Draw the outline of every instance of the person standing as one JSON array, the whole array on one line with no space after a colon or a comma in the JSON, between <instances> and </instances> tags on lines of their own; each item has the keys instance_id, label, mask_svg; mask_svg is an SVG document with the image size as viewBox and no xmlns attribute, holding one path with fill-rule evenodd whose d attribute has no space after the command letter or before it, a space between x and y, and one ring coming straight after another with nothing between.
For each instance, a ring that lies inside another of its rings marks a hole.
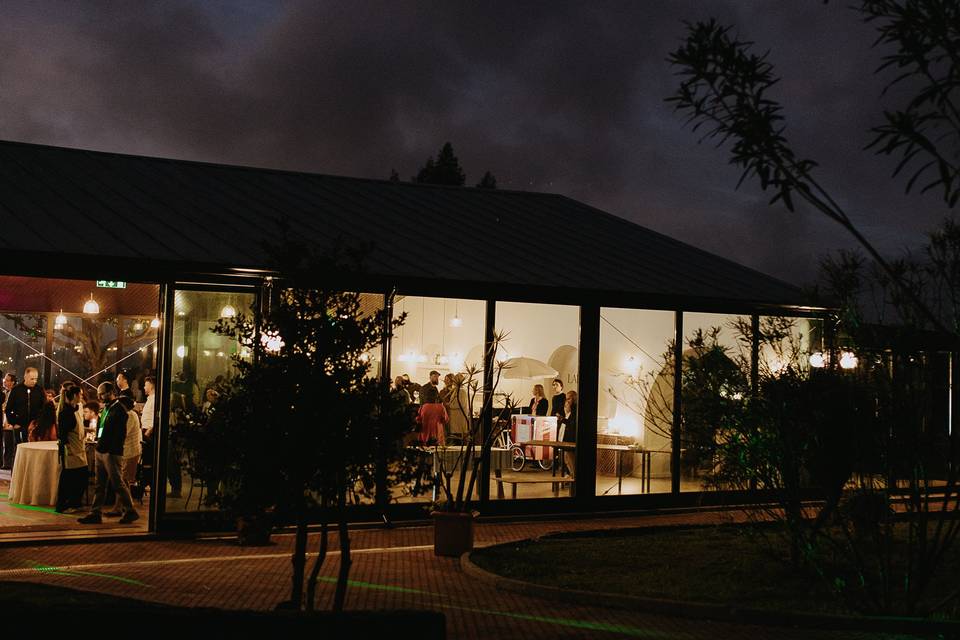
<instances>
[{"instance_id":1,"label":"person standing","mask_svg":"<svg viewBox=\"0 0 960 640\"><path fill-rule=\"evenodd\" d=\"M0 443L0 448L2 448L2 461L0 461L0 469L7 470L12 469L16 445L16 437L13 425L9 423L6 417L6 404L11 391L17 383L17 379L15 374L9 372L4 375L2 385L2 421L3 425L2 430L2 443Z\"/></svg>"},{"instance_id":2,"label":"person standing","mask_svg":"<svg viewBox=\"0 0 960 640\"><path fill-rule=\"evenodd\" d=\"M31 422L38 419L45 402L45 396L42 388L37 387L39 371L33 367L29 367L24 370L23 382L13 387L10 392L7 400L5 412L7 420L14 430L16 444L26 442L28 438L28 429Z\"/></svg>"},{"instance_id":3,"label":"person standing","mask_svg":"<svg viewBox=\"0 0 960 640\"><path fill-rule=\"evenodd\" d=\"M429 385L424 385L421 399L422 403L417 416L417 422L420 426L419 441L424 445L432 445L445 446L445 425L448 421L448 416L444 406L440 401L439 393L436 388Z\"/></svg>"},{"instance_id":4,"label":"person standing","mask_svg":"<svg viewBox=\"0 0 960 640\"><path fill-rule=\"evenodd\" d=\"M543 385L537 383L533 388L533 396L528 406L530 415L539 416L546 416L548 409L548 402L545 396Z\"/></svg>"},{"instance_id":5,"label":"person standing","mask_svg":"<svg viewBox=\"0 0 960 640\"><path fill-rule=\"evenodd\" d=\"M141 426L143 430L143 435L146 440L152 442L152 436L154 427L156 407L155 404L155 378L152 376L145 376L143 385L146 395L146 399L142 409L141 422Z\"/></svg>"},{"instance_id":6,"label":"person standing","mask_svg":"<svg viewBox=\"0 0 960 640\"><path fill-rule=\"evenodd\" d=\"M57 419L57 426L61 455L61 471L55 512L62 513L69 509L78 509L81 505L83 496L88 480L88 466L85 447L86 430L81 416L79 404L81 389L77 386L69 386L62 391L60 402L60 409Z\"/></svg>"},{"instance_id":7,"label":"person standing","mask_svg":"<svg viewBox=\"0 0 960 640\"><path fill-rule=\"evenodd\" d=\"M564 416L564 405L566 401L566 397L563 391L564 385L560 378L555 378L552 383L554 394L552 397L551 402L550 415L557 417L558 421L558 427Z\"/></svg>"},{"instance_id":8,"label":"person standing","mask_svg":"<svg viewBox=\"0 0 960 640\"><path fill-rule=\"evenodd\" d=\"M119 396L118 400L127 411L126 436L123 448L122 478L129 488L134 487L137 477L137 471L142 451L142 434L139 416L134 409L134 402L130 396ZM104 515L108 517L117 517L123 515L121 499L118 492L112 509ZM133 489L131 489L131 499L133 496Z\"/></svg>"},{"instance_id":9,"label":"person standing","mask_svg":"<svg viewBox=\"0 0 960 640\"><path fill-rule=\"evenodd\" d=\"M420 395L421 403L425 403L424 396L430 392L425 390L429 387L437 394L438 400L440 396L439 391L439 385L440 373L433 369L429 374L429 381L420 387L419 391Z\"/></svg>"},{"instance_id":10,"label":"person standing","mask_svg":"<svg viewBox=\"0 0 960 640\"><path fill-rule=\"evenodd\" d=\"M82 524L100 524L102 520L101 510L104 503L108 485L113 487L119 498L123 512L119 522L124 525L139 519L139 514L134 507L129 489L122 475L124 446L126 438L128 417L126 407L116 398L114 384L107 382L99 384L97 392L99 398L104 405L101 433L96 448L96 486L94 500L89 514L77 520Z\"/></svg>"},{"instance_id":11,"label":"person standing","mask_svg":"<svg viewBox=\"0 0 960 640\"><path fill-rule=\"evenodd\" d=\"M134 400L133 390L130 387L126 373L120 371L117 375L116 380L117 396L124 397L128 397L132 400Z\"/></svg>"}]
</instances>

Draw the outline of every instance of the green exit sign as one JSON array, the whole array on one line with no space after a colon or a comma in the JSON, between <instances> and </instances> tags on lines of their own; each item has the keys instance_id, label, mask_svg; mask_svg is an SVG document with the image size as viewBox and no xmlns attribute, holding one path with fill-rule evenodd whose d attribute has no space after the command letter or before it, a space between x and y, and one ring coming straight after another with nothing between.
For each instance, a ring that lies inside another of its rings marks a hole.
<instances>
[{"instance_id":1,"label":"green exit sign","mask_svg":"<svg viewBox=\"0 0 960 640\"><path fill-rule=\"evenodd\" d=\"M126 288L126 282L122 281L116 281L96 280L96 288L103 288L122 289Z\"/></svg>"}]
</instances>

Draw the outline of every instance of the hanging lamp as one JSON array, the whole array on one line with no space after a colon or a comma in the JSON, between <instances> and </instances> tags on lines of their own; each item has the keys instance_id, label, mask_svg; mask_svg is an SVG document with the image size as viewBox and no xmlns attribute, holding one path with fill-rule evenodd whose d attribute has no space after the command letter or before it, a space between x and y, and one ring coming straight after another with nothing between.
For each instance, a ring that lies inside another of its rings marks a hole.
<instances>
[{"instance_id":1,"label":"hanging lamp","mask_svg":"<svg viewBox=\"0 0 960 640\"><path fill-rule=\"evenodd\" d=\"M89 300L84 303L83 310L83 314L95 315L100 313L100 307L97 301L94 300L92 292Z\"/></svg>"}]
</instances>

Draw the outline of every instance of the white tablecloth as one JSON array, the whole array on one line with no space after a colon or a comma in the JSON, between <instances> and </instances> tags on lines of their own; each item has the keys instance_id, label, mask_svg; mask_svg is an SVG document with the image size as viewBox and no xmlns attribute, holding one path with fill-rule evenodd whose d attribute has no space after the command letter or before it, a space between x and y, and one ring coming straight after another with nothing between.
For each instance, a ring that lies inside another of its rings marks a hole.
<instances>
[{"instance_id":1,"label":"white tablecloth","mask_svg":"<svg viewBox=\"0 0 960 640\"><path fill-rule=\"evenodd\" d=\"M60 468L57 441L45 442L23 443L17 446L15 460L9 488L8 500L12 503L32 505L55 506L57 497Z\"/></svg>"}]
</instances>

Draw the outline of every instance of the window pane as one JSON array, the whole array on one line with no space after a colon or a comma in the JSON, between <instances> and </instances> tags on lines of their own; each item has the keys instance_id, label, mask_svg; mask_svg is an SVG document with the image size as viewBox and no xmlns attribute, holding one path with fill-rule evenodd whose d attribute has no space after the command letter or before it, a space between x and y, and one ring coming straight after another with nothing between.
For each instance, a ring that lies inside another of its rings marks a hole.
<instances>
[{"instance_id":1,"label":"window pane","mask_svg":"<svg viewBox=\"0 0 960 640\"><path fill-rule=\"evenodd\" d=\"M425 502L433 500L438 490L437 475L442 470L450 474L456 492L470 422L481 408L482 397L476 393L475 406L469 406L468 393L461 388L457 393L446 392L445 388L454 382L448 376L464 375L469 367L482 368L486 302L477 300L396 296L394 303L394 319L406 314L405 323L396 330L391 342L391 375L395 392L401 394L410 405L409 459L415 468L415 476L409 484L396 486L391 489L392 499L399 502ZM430 371L438 371L436 391L448 419L441 427L428 417L426 428L416 422L424 400L434 395L423 388L431 383ZM483 381L479 373L476 380Z\"/></svg>"},{"instance_id":2,"label":"window pane","mask_svg":"<svg viewBox=\"0 0 960 640\"><path fill-rule=\"evenodd\" d=\"M601 308L596 490L598 495L605 495L671 492L670 462L673 419L673 367L672 348L675 332L675 312Z\"/></svg>"},{"instance_id":3,"label":"window pane","mask_svg":"<svg viewBox=\"0 0 960 640\"><path fill-rule=\"evenodd\" d=\"M212 478L194 478L187 472L193 462L190 456L195 455L184 446L189 428L197 428L200 423L197 419L217 401L220 388L235 372L231 357L240 353L240 346L236 341L213 332L219 318L232 313L249 313L255 298L253 293L192 291L178 290L175 294L173 328L172 379L170 385L170 444L168 451L167 471L169 487L166 512L204 509L201 499L216 480Z\"/></svg>"},{"instance_id":4,"label":"window pane","mask_svg":"<svg viewBox=\"0 0 960 640\"><path fill-rule=\"evenodd\" d=\"M717 444L722 436L722 422L738 403L744 400L750 389L750 364L751 360L750 317L699 313L683 313L684 339L682 377L682 414L680 462L681 470L680 491L697 491L711 489L710 476L715 469Z\"/></svg>"},{"instance_id":5,"label":"window pane","mask_svg":"<svg viewBox=\"0 0 960 640\"><path fill-rule=\"evenodd\" d=\"M498 302L496 308L496 329L507 334L495 359L507 363L498 386L496 406L503 407L505 398L513 399L523 413L511 415L501 412L498 421L522 451L515 466L511 454L492 461L491 498L537 498L570 496L575 476L579 347L579 307L575 306ZM523 445L530 441L551 441L564 443L557 446ZM554 378L561 380L555 388Z\"/></svg>"}]
</instances>

